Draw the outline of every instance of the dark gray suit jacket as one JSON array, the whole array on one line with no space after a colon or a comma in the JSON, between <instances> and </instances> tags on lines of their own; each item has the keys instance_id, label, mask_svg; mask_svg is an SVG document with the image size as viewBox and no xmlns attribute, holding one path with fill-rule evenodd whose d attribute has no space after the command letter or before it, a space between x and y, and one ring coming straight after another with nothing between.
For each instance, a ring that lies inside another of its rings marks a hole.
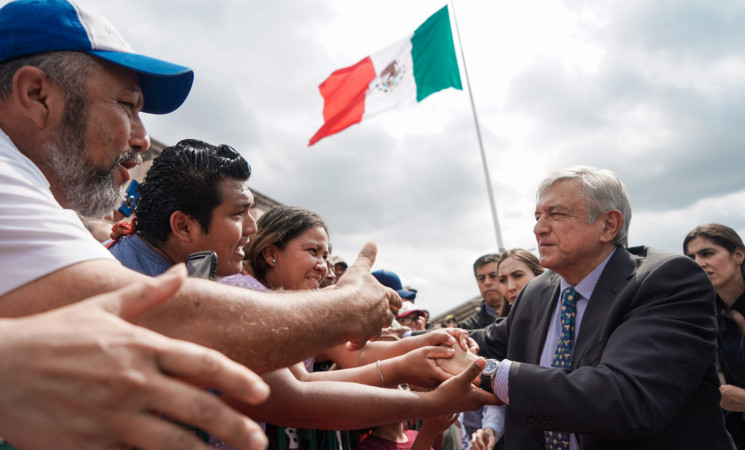
<instances>
[{"instance_id":1,"label":"dark gray suit jacket","mask_svg":"<svg viewBox=\"0 0 745 450\"><path fill-rule=\"evenodd\" d=\"M539 362L549 323L559 295L560 277L549 270L526 285L506 320L472 333L485 357L511 360L505 443L507 449L543 449L545 428L576 433L582 450L601 449L734 449L725 428L720 407L719 382L715 366L716 336L713 287L704 271L689 258L642 247L627 250L619 247L602 273L585 311L577 338L572 371L540 367Z\"/></svg>"}]
</instances>

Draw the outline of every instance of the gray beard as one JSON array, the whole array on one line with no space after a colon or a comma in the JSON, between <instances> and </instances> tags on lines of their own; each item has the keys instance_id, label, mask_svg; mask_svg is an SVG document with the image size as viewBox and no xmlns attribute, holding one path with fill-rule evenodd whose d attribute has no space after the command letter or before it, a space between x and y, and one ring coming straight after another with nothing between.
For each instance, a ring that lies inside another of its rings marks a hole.
<instances>
[{"instance_id":1,"label":"gray beard","mask_svg":"<svg viewBox=\"0 0 745 450\"><path fill-rule=\"evenodd\" d=\"M66 111L65 123L57 141L48 144L45 152L47 159L47 166L64 190L64 196L69 206L82 215L93 218L100 218L111 213L122 200L121 186L115 184L114 171L121 162L132 160L141 161L140 155L133 151L120 154L110 167L103 170L95 168L87 156L84 142L87 107L82 106L83 111Z\"/></svg>"}]
</instances>

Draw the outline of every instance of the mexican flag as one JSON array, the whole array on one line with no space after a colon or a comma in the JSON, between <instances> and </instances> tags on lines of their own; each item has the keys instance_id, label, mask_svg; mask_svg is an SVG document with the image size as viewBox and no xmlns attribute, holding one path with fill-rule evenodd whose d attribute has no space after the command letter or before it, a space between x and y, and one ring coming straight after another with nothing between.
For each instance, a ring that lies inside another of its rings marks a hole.
<instances>
[{"instance_id":1,"label":"mexican flag","mask_svg":"<svg viewBox=\"0 0 745 450\"><path fill-rule=\"evenodd\" d=\"M323 113L324 124L309 141L309 147L321 139L386 110L405 107L421 101L433 93L451 87L462 91L460 76L453 41L447 4L430 17L411 34L390 46L363 59L356 64L333 72L319 87L324 103Z\"/></svg>"}]
</instances>

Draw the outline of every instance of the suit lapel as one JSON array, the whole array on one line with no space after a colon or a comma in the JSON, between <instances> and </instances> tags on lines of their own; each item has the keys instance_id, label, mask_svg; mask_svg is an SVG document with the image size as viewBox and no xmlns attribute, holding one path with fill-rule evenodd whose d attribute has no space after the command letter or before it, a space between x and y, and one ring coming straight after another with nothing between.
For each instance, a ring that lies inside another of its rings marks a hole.
<instances>
[{"instance_id":1,"label":"suit lapel","mask_svg":"<svg viewBox=\"0 0 745 450\"><path fill-rule=\"evenodd\" d=\"M593 337L604 325L614 301L618 295L626 286L636 271L636 257L623 248L618 247L603 271L593 292L583 316L574 352L573 363L573 369L583 365L582 359L592 346L604 343Z\"/></svg>"},{"instance_id":2,"label":"suit lapel","mask_svg":"<svg viewBox=\"0 0 745 450\"><path fill-rule=\"evenodd\" d=\"M534 317L538 318L531 334L531 340L534 344L532 350L530 362L536 364L540 364L541 356L546 339L551 319L555 311L560 287L560 277L554 273L552 279L542 287L540 294L536 298L540 300L535 303Z\"/></svg>"}]
</instances>

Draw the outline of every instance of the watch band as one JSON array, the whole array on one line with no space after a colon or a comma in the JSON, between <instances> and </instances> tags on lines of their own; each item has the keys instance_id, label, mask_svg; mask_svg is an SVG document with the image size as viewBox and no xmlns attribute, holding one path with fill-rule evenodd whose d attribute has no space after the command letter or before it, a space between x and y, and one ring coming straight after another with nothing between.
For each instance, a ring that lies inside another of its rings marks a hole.
<instances>
[{"instance_id":1,"label":"watch band","mask_svg":"<svg viewBox=\"0 0 745 450\"><path fill-rule=\"evenodd\" d=\"M496 363L493 370L484 372L481 373L480 378L480 383L479 387L484 390L490 393L493 393L493 384L500 362L501 361L497 361L491 360ZM489 362L487 360L487 365ZM485 366L485 370L487 369Z\"/></svg>"},{"instance_id":2,"label":"watch band","mask_svg":"<svg viewBox=\"0 0 745 450\"><path fill-rule=\"evenodd\" d=\"M493 381L493 377L494 376L490 375L481 374L480 388L487 392L492 393L493 393L493 387L492 389Z\"/></svg>"}]
</instances>

